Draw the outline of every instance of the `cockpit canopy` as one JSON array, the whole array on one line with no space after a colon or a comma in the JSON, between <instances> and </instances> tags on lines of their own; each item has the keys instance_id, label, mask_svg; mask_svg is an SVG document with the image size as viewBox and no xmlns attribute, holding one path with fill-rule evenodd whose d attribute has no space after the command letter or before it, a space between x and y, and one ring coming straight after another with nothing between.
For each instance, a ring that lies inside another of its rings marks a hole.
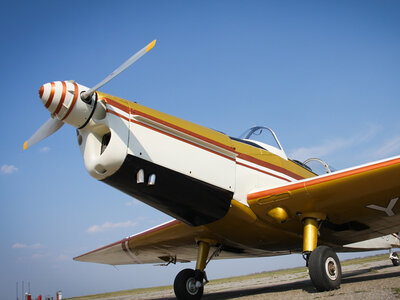
<instances>
[{"instance_id":1,"label":"cockpit canopy","mask_svg":"<svg viewBox=\"0 0 400 300\"><path fill-rule=\"evenodd\" d=\"M254 126L245 131L239 138L232 138L232 139L266 150L283 158L289 160L281 145L274 131L268 127L260 126ZM318 175L324 175L322 174L330 173L336 170L321 159L317 158L310 158L302 163L298 161L294 160L293 161L312 172Z\"/></svg>"},{"instance_id":2,"label":"cockpit canopy","mask_svg":"<svg viewBox=\"0 0 400 300\"><path fill-rule=\"evenodd\" d=\"M239 140L260 148L264 149L281 157L287 160L287 156L282 147L276 135L273 130L267 127L261 126L255 126L245 131L239 138Z\"/></svg>"},{"instance_id":3,"label":"cockpit canopy","mask_svg":"<svg viewBox=\"0 0 400 300\"><path fill-rule=\"evenodd\" d=\"M316 158L310 158L306 160L302 163L306 166L313 172L318 175L321 175L334 172L335 171L336 171L333 167L329 165L324 161L322 159Z\"/></svg>"}]
</instances>

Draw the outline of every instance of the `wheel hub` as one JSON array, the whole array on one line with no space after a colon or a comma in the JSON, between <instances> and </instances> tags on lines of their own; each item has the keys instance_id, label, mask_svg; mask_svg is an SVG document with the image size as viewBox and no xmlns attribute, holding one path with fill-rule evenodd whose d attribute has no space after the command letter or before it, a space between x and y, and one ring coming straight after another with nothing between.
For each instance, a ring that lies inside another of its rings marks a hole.
<instances>
[{"instance_id":1,"label":"wheel hub","mask_svg":"<svg viewBox=\"0 0 400 300\"><path fill-rule=\"evenodd\" d=\"M325 267L326 273L331 280L336 280L337 278L337 266L336 262L332 257L328 257L325 263Z\"/></svg>"},{"instance_id":2,"label":"wheel hub","mask_svg":"<svg viewBox=\"0 0 400 300\"><path fill-rule=\"evenodd\" d=\"M195 278L189 278L186 283L186 288L189 294L194 295L196 295L198 291L198 287L196 286L196 282Z\"/></svg>"}]
</instances>

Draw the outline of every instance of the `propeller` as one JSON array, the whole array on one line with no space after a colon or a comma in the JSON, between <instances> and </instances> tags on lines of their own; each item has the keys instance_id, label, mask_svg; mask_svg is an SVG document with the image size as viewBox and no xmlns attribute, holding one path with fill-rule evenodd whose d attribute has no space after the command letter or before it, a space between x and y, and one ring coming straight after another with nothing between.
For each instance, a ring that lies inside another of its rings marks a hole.
<instances>
[{"instance_id":1,"label":"propeller","mask_svg":"<svg viewBox=\"0 0 400 300\"><path fill-rule=\"evenodd\" d=\"M24 143L24 150L25 150L29 147L30 147L51 135L59 129L64 125L64 122L54 118L51 118L45 122L28 140Z\"/></svg>"},{"instance_id":2,"label":"propeller","mask_svg":"<svg viewBox=\"0 0 400 300\"><path fill-rule=\"evenodd\" d=\"M75 115L78 113L81 106L75 105L77 100L79 101L79 91L86 88L77 84L71 80L67 82L54 82L43 85L39 91L39 95L44 105L50 112L52 117L43 124L24 144L24 150L30 147L51 135L63 126L65 122L79 128L72 118L73 113L70 112L75 110ZM137 52L122 64L104 79L92 88L80 93L80 99L87 104L92 104L92 94L129 67L155 46L156 40L153 41ZM70 96L69 104L64 104L65 100ZM67 86L72 86L68 91L70 94L67 93ZM87 111L87 108L81 110Z\"/></svg>"},{"instance_id":3,"label":"propeller","mask_svg":"<svg viewBox=\"0 0 400 300\"><path fill-rule=\"evenodd\" d=\"M109 75L103 80L92 88L82 94L81 97L84 101L90 97L95 91L107 83L115 77L125 70L145 54L155 46L156 40L153 40L153 41L133 55L116 69Z\"/></svg>"}]
</instances>

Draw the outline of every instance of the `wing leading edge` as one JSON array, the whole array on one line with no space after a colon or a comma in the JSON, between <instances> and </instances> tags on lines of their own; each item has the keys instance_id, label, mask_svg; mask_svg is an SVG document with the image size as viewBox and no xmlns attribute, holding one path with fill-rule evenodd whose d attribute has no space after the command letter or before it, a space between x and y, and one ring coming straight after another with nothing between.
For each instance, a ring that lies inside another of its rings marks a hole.
<instances>
[{"instance_id":1,"label":"wing leading edge","mask_svg":"<svg viewBox=\"0 0 400 300\"><path fill-rule=\"evenodd\" d=\"M74 258L76 261L100 263L112 265L135 264L164 263L189 262L197 259L198 246L196 240L213 236L212 232L204 226L193 227L181 222L177 220L170 221L129 237ZM211 247L210 254L217 250L218 254L217 259L252 257L260 256L260 250L254 251L240 252L230 251L226 246L216 245ZM285 252L263 252L261 256L267 256L283 254L289 254Z\"/></svg>"},{"instance_id":2,"label":"wing leading edge","mask_svg":"<svg viewBox=\"0 0 400 300\"><path fill-rule=\"evenodd\" d=\"M142 232L123 239L119 241L100 248L74 258L77 261L101 263L113 265L132 264L161 263L173 258L179 261L189 261L195 258L196 252L192 250L196 247L194 236L199 233L200 228L191 227L177 220L172 220Z\"/></svg>"}]
</instances>

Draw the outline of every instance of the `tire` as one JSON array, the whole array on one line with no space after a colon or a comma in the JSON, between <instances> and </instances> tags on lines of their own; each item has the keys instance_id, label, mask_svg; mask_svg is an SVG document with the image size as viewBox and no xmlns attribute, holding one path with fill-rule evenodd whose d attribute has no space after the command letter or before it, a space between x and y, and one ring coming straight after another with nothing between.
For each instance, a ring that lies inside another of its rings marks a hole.
<instances>
[{"instance_id":1,"label":"tire","mask_svg":"<svg viewBox=\"0 0 400 300\"><path fill-rule=\"evenodd\" d=\"M400 265L400 261L397 253L395 252L391 255L395 258L390 259L392 260L392 264L395 266L399 266Z\"/></svg>"},{"instance_id":2,"label":"tire","mask_svg":"<svg viewBox=\"0 0 400 300\"><path fill-rule=\"evenodd\" d=\"M199 288L195 287L195 271L192 269L185 269L178 273L174 281L174 289L175 295L178 300L196 300L201 299L204 290L203 286Z\"/></svg>"},{"instance_id":3,"label":"tire","mask_svg":"<svg viewBox=\"0 0 400 300\"><path fill-rule=\"evenodd\" d=\"M309 274L312 282L315 287L318 291L327 291L337 289L340 287L341 279L342 275L341 266L340 262L335 252L330 248L326 246L319 246L312 252L309 258L308 262Z\"/></svg>"}]
</instances>

